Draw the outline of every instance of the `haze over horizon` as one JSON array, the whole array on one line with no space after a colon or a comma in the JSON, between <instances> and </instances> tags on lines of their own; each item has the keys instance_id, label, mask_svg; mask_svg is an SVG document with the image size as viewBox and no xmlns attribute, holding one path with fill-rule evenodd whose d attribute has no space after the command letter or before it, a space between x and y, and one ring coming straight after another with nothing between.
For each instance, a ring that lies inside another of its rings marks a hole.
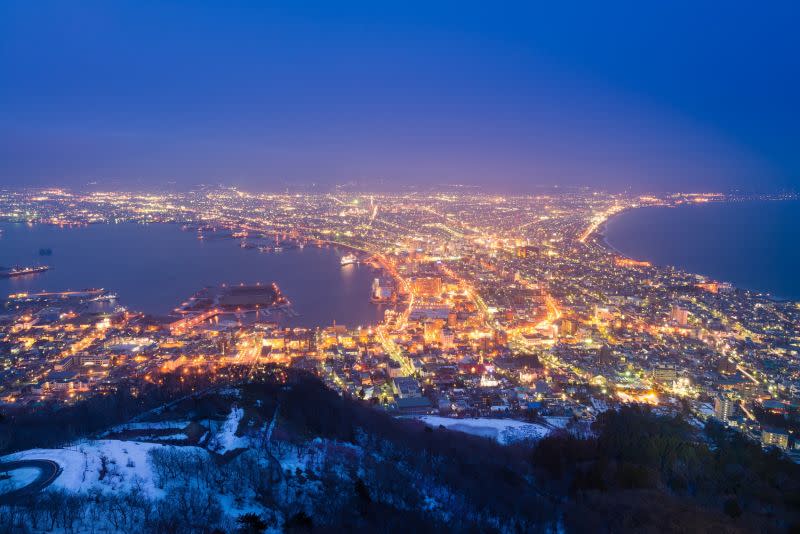
<instances>
[{"instance_id":1,"label":"haze over horizon","mask_svg":"<svg viewBox=\"0 0 800 534\"><path fill-rule=\"evenodd\" d=\"M800 102L800 38L794 28L800 9L794 2L778 2L755 9L741 1L720 5L677 2L659 7L624 1L613 5L551 6L426 3L311 2L303 5L249 2L11 1L0 3L0 185L84 187L91 182L124 188L221 182L259 191L319 183L321 188L353 181L376 189L460 183L504 191L524 191L555 185L641 191L738 189L768 191L800 188Z\"/></svg>"}]
</instances>

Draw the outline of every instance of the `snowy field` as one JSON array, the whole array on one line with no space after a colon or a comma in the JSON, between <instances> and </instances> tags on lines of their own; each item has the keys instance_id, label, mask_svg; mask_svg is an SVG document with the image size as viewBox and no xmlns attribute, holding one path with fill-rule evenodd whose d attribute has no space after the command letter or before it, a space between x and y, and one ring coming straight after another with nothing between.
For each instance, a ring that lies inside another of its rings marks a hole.
<instances>
[{"instance_id":1,"label":"snowy field","mask_svg":"<svg viewBox=\"0 0 800 534\"><path fill-rule=\"evenodd\" d=\"M32 467L26 467L12 470L7 473L11 478L6 478L0 479L0 494L10 492L24 487L34 482L41 472L38 468Z\"/></svg>"},{"instance_id":2,"label":"snowy field","mask_svg":"<svg viewBox=\"0 0 800 534\"><path fill-rule=\"evenodd\" d=\"M63 470L50 487L77 492L87 492L94 489L104 492L126 492L139 488L152 497L159 498L163 496L163 491L157 487L153 470L148 456L151 450L173 447L169 445L130 440L101 439L80 442L62 449L33 449L16 453L0 458L0 462L23 460L51 460L59 464ZM249 444L247 438L236 436L235 433L244 414L244 410L234 406L225 421L215 424L208 448L220 454L240 448L247 448ZM189 425L189 421L164 421L147 423L130 423L116 427L111 431L116 432L128 430L182 430ZM13 485L26 485L38 476L39 470L32 468L13 471L14 478L0 482L0 488ZM177 433L151 437L157 440L187 439L185 433ZM206 456L210 453L201 447L177 447L182 453L194 452Z\"/></svg>"},{"instance_id":3,"label":"snowy field","mask_svg":"<svg viewBox=\"0 0 800 534\"><path fill-rule=\"evenodd\" d=\"M549 429L541 425L508 419L474 418L459 419L435 416L420 416L420 420L434 427L443 426L447 429L493 439L502 445L524 440L538 440L548 435Z\"/></svg>"},{"instance_id":4,"label":"snowy field","mask_svg":"<svg viewBox=\"0 0 800 534\"><path fill-rule=\"evenodd\" d=\"M247 439L243 437L236 436L235 433L244 414L244 409L234 406L227 418L217 430L212 423L212 428L215 432L209 441L208 446L209 449L220 454L224 454L229 451L248 447L249 443Z\"/></svg>"},{"instance_id":5,"label":"snowy field","mask_svg":"<svg viewBox=\"0 0 800 534\"><path fill-rule=\"evenodd\" d=\"M42 459L51 460L59 464L63 471L50 486L76 492L85 492L95 489L105 492L125 492L139 487L152 497L160 497L163 492L156 487L153 474L148 458L148 452L154 448L169 447L164 445L131 441L100 440L84 442L62 449L33 449L5 456L0 461L33 460ZM206 455L206 450L196 447L179 447L183 451L193 450Z\"/></svg>"}]
</instances>

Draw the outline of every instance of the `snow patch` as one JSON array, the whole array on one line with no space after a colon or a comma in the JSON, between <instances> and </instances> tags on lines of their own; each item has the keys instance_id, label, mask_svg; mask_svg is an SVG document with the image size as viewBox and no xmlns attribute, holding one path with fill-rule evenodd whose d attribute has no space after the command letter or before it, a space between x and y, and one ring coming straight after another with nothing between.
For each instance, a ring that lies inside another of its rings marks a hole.
<instances>
[{"instance_id":1,"label":"snow patch","mask_svg":"<svg viewBox=\"0 0 800 534\"><path fill-rule=\"evenodd\" d=\"M210 439L208 445L209 449L220 454L223 454L229 451L249 447L248 440L244 437L235 436L235 433L244 414L244 410L234 405L229 415L220 428Z\"/></svg>"},{"instance_id":2,"label":"snow patch","mask_svg":"<svg viewBox=\"0 0 800 534\"><path fill-rule=\"evenodd\" d=\"M443 426L449 430L457 431L492 439L503 445L525 440L540 440L549 434L549 429L541 425L527 422L508 419L476 418L467 418L463 419L434 416L420 416L420 420L434 427Z\"/></svg>"},{"instance_id":3,"label":"snow patch","mask_svg":"<svg viewBox=\"0 0 800 534\"><path fill-rule=\"evenodd\" d=\"M24 487L34 482L42 472L39 469L34 467L25 467L8 471L9 478L0 479L0 494L16 490Z\"/></svg>"},{"instance_id":4,"label":"snow patch","mask_svg":"<svg viewBox=\"0 0 800 534\"><path fill-rule=\"evenodd\" d=\"M53 461L59 464L63 471L49 487L77 492L86 492L94 488L103 492L126 492L138 487L151 497L158 498L163 496L163 491L156 487L155 478L148 460L148 452L155 448L170 447L169 445L131 441L107 440L81 442L64 449L33 449L11 454L0 459L1 462L11 461L44 459ZM193 450L207 455L205 450L195 447L179 447L183 451Z\"/></svg>"}]
</instances>

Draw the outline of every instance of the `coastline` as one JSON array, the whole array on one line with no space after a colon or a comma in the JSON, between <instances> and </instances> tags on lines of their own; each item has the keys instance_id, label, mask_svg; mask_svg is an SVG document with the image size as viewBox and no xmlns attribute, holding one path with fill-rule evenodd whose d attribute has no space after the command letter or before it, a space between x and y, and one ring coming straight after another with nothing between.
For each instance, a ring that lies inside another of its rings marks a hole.
<instances>
[{"instance_id":1,"label":"coastline","mask_svg":"<svg viewBox=\"0 0 800 534\"><path fill-rule=\"evenodd\" d=\"M609 223L625 214L646 208L665 208L674 209L688 206L684 204L666 204L662 205L627 207L610 217L599 226L592 236L592 240L608 252L621 258L637 261L647 261L655 267L674 269L695 276L701 276L709 280L730 284L735 291L745 291L775 302L800 302L800 298L782 296L767 290L760 289L745 283L732 281L729 277L712 275L674 263L658 261L644 255L636 257L622 251L610 242L608 232ZM755 202L768 202L772 203L793 202L798 202L798 198L789 198L787 199L728 199L721 201L715 201L704 204L696 204L688 205L694 207L728 205Z\"/></svg>"},{"instance_id":2,"label":"coastline","mask_svg":"<svg viewBox=\"0 0 800 534\"><path fill-rule=\"evenodd\" d=\"M3 220L0 226L18 226L19 232L5 232L3 256L12 259L28 259L43 243L52 245L58 276L26 280L1 280L6 294L29 291L81 289L85 287L104 287L117 293L119 302L131 310L157 317L168 317L179 304L204 287L222 284L269 282L277 282L291 300L300 316L290 318L288 325L309 327L326 326L333 320L351 326L373 326L381 322L383 308L370 301L370 285L375 276L389 276L383 266L367 265L344 272L338 259L348 248L343 244L311 239L305 251L292 249L276 254L263 255L255 251L240 248L236 239L215 239L204 245L185 233L175 221L153 222L96 223L78 226L63 226L46 222L30 224ZM96 250L102 267L86 262L81 248L89 237L68 237L66 230L75 230L88 236L100 235L102 240L90 250ZM165 251L154 256L148 252L152 238L164 245L156 249ZM137 269L134 265L154 265L163 266L158 269ZM330 304L315 305L320 296ZM307 278L317 280L312 284L304 283ZM192 267L185 269L186 257ZM176 239L180 246L176 249L172 244Z\"/></svg>"}]
</instances>

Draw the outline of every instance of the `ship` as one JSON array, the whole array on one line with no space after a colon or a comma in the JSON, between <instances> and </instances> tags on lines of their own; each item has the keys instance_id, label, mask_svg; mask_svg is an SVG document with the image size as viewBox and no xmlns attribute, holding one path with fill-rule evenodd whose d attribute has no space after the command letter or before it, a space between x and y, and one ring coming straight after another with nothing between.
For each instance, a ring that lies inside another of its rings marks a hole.
<instances>
[{"instance_id":1,"label":"ship","mask_svg":"<svg viewBox=\"0 0 800 534\"><path fill-rule=\"evenodd\" d=\"M89 300L93 302L112 301L118 298L117 294L113 292L103 292L98 295L94 297L89 299Z\"/></svg>"},{"instance_id":2,"label":"ship","mask_svg":"<svg viewBox=\"0 0 800 534\"><path fill-rule=\"evenodd\" d=\"M47 271L49 268L49 266L40 266L26 267L14 266L16 267L6 268L0 269L0 278L8 278L27 275L36 274Z\"/></svg>"},{"instance_id":3,"label":"ship","mask_svg":"<svg viewBox=\"0 0 800 534\"><path fill-rule=\"evenodd\" d=\"M358 259L355 255L351 254L346 254L346 255L342 257L340 262L342 266L354 264L358 263Z\"/></svg>"}]
</instances>

